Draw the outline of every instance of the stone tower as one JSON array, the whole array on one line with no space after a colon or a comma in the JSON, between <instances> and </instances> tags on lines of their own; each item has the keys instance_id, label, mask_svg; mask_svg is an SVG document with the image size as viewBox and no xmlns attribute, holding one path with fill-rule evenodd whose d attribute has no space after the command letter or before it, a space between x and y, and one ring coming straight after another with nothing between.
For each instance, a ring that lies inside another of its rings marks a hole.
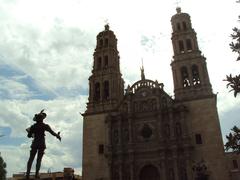
<instances>
[{"instance_id":1,"label":"stone tower","mask_svg":"<svg viewBox=\"0 0 240 180\"><path fill-rule=\"evenodd\" d=\"M116 37L113 32L109 29L109 25L105 25L105 30L101 32L97 35L97 43L96 48L94 54L94 60L92 74L89 79L89 102L87 108L87 112L90 113L105 112L109 110L112 110L115 105L122 99L124 91L124 82L121 76L119 62L119 54L117 48L117 41Z\"/></svg>"},{"instance_id":2,"label":"stone tower","mask_svg":"<svg viewBox=\"0 0 240 180\"><path fill-rule=\"evenodd\" d=\"M210 180L223 180L228 179L224 157L224 153L223 144L220 126L216 104L216 96L212 91L206 64L206 58L201 53L199 49L196 34L191 23L190 16L186 13L182 13L180 8L177 8L177 13L173 16L171 20L173 32L172 33L172 41L174 53L173 60L171 64L172 68L174 84L175 103L184 105L188 110L188 116L186 116L186 120L188 123L189 134L194 145L194 149L192 153L192 160L195 164L204 161L207 168L206 173Z\"/></svg>"},{"instance_id":3,"label":"stone tower","mask_svg":"<svg viewBox=\"0 0 240 180\"><path fill-rule=\"evenodd\" d=\"M83 144L83 179L88 180L96 180L98 176L109 180L109 169L108 162L104 154L106 150L105 151L108 138L107 131L106 123L105 122L107 114L112 111L123 97L124 91L124 82L121 76L119 64L119 54L117 48L117 40L113 32L109 29L109 25L105 25L105 29L97 35L97 43L94 54L94 60L93 65L92 74L89 78L89 97L86 111L83 115L84 117Z\"/></svg>"}]
</instances>

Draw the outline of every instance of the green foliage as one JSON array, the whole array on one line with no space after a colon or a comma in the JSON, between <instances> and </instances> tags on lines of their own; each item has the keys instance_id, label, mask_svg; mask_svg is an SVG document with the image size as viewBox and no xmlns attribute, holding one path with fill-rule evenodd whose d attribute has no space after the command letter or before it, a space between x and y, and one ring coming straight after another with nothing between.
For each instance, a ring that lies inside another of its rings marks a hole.
<instances>
[{"instance_id":1,"label":"green foliage","mask_svg":"<svg viewBox=\"0 0 240 180\"><path fill-rule=\"evenodd\" d=\"M229 91L234 91L234 97L236 97L239 92L240 94L240 75L236 75L235 77L232 77L231 73L230 75L227 75L225 81L228 81L227 88L229 87L232 89Z\"/></svg>"},{"instance_id":2,"label":"green foliage","mask_svg":"<svg viewBox=\"0 0 240 180\"><path fill-rule=\"evenodd\" d=\"M6 168L7 166L2 157L0 155L0 180L6 180L6 175L7 173Z\"/></svg>"},{"instance_id":3,"label":"green foliage","mask_svg":"<svg viewBox=\"0 0 240 180\"><path fill-rule=\"evenodd\" d=\"M239 29L235 27L234 29L233 27L233 32L235 33L231 34L231 36L233 40L234 41L229 44L231 49L233 50L231 51L238 53L239 55L237 59L237 61L240 60L240 29Z\"/></svg>"},{"instance_id":4,"label":"green foliage","mask_svg":"<svg viewBox=\"0 0 240 180\"><path fill-rule=\"evenodd\" d=\"M228 81L227 88L229 88L230 86L231 90L229 91L234 91L234 97L236 97L240 92L240 74L233 77L230 73L230 75L227 75L225 80L223 81ZM233 33L231 35L233 41L229 44L232 51L238 54L237 61L239 61L240 59L240 29L236 28L233 28ZM240 3L240 0L238 0L237 3ZM240 17L239 15L239 19L240 21Z\"/></svg>"},{"instance_id":5,"label":"green foliage","mask_svg":"<svg viewBox=\"0 0 240 180\"><path fill-rule=\"evenodd\" d=\"M229 133L230 134L226 136L227 140L226 144L225 145L225 150L229 151L227 150L231 149L233 152L240 153L240 129L236 126L234 126L231 130L233 131Z\"/></svg>"}]
</instances>

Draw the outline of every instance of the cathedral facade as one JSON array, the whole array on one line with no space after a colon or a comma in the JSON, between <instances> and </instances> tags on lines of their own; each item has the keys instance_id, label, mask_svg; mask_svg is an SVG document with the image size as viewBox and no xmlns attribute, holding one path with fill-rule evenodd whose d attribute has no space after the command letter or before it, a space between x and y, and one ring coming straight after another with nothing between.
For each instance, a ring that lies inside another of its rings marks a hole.
<instances>
[{"instance_id":1,"label":"cathedral facade","mask_svg":"<svg viewBox=\"0 0 240 180\"><path fill-rule=\"evenodd\" d=\"M97 43L94 55L94 59L92 73L89 79L89 97L86 111L83 115L84 119L83 130L83 180L229 180L224 152L221 132L216 103L216 96L212 91L211 85L206 64L206 59L202 54L198 46L196 34L191 23L190 16L186 13L181 12L181 8L177 8L177 13L171 18L172 28L172 43L174 52L173 59L171 63L174 86L174 99L165 92L163 83L145 78L143 66L141 70L141 79L125 89L124 88L124 82L120 70L120 62L119 53L117 49L117 39L113 31L112 32L107 24L104 30L97 35Z\"/></svg>"}]
</instances>

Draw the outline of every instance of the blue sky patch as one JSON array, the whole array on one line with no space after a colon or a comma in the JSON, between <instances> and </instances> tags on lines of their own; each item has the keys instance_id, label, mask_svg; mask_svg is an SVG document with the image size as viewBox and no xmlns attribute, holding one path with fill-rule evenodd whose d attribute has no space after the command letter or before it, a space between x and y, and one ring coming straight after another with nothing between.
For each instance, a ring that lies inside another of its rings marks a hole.
<instances>
[{"instance_id":1,"label":"blue sky patch","mask_svg":"<svg viewBox=\"0 0 240 180\"><path fill-rule=\"evenodd\" d=\"M12 131L10 127L0 127L0 135L4 135L0 137L0 145L12 145L17 146L22 144L26 138L21 137L21 138L14 137L10 137Z\"/></svg>"},{"instance_id":2,"label":"blue sky patch","mask_svg":"<svg viewBox=\"0 0 240 180\"><path fill-rule=\"evenodd\" d=\"M15 82L20 84L18 85L22 85L26 86L27 93L25 99L33 99L50 100L55 98L57 96L51 92L50 91L39 87L35 80L30 76L26 74L18 69L12 66L5 64L1 64L0 67L0 77L2 77L2 80L8 81L12 81L13 83ZM4 88L0 88L0 98L3 99L12 99L10 90L11 91L17 90L18 89L11 89L14 87L6 88L8 87Z\"/></svg>"}]
</instances>

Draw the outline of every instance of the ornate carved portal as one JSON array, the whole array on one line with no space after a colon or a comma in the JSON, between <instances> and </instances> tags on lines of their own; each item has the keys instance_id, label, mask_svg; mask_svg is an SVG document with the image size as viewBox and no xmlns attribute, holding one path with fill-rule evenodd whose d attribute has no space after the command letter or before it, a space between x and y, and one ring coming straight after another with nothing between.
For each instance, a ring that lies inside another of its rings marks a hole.
<instances>
[{"instance_id":1,"label":"ornate carved portal","mask_svg":"<svg viewBox=\"0 0 240 180\"><path fill-rule=\"evenodd\" d=\"M159 173L157 168L151 165L146 165L148 166L145 166L141 169L139 177L139 180L159 180L160 178Z\"/></svg>"}]
</instances>

